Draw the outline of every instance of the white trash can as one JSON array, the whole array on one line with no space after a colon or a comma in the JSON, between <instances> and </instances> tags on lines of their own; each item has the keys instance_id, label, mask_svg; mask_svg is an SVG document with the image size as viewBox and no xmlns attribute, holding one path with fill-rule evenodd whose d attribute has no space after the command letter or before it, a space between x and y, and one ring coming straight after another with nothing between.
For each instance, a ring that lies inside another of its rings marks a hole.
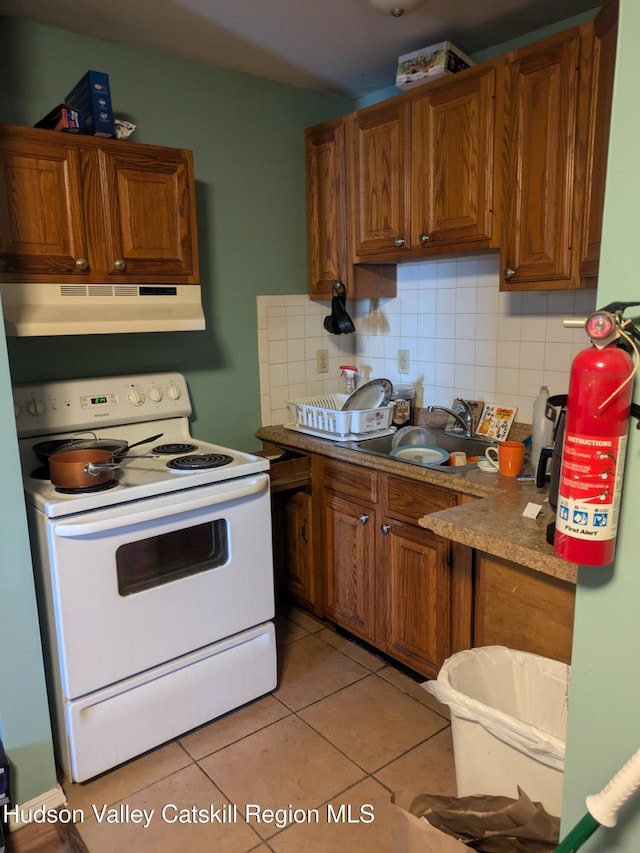
<instances>
[{"instance_id":1,"label":"white trash can","mask_svg":"<svg viewBox=\"0 0 640 853\"><path fill-rule=\"evenodd\" d=\"M477 794L500 795L516 798L518 785L534 802L540 801L549 813L558 816L561 812L566 736L568 687L570 666L541 656L498 646L486 646L456 653L445 661L436 680L421 685L451 710L451 717L457 792L459 797Z\"/></svg>"}]
</instances>

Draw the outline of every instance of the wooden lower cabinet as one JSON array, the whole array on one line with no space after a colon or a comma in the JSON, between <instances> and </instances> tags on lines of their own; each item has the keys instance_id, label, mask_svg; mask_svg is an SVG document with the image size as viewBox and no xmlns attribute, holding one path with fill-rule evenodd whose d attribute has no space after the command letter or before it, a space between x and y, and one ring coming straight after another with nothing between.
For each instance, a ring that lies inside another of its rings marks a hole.
<instances>
[{"instance_id":1,"label":"wooden lower cabinet","mask_svg":"<svg viewBox=\"0 0 640 853\"><path fill-rule=\"evenodd\" d=\"M326 599L325 612L328 617L357 636L369 642L375 642L375 580L374 563L376 551L376 513L374 507L365 503L357 505L328 492L323 498L323 533L325 544L325 567Z\"/></svg>"},{"instance_id":2,"label":"wooden lower cabinet","mask_svg":"<svg viewBox=\"0 0 640 853\"><path fill-rule=\"evenodd\" d=\"M571 661L575 597L575 585L481 552L476 552L476 563L473 646L500 645L537 654L567 663Z\"/></svg>"},{"instance_id":3,"label":"wooden lower cabinet","mask_svg":"<svg viewBox=\"0 0 640 853\"><path fill-rule=\"evenodd\" d=\"M426 678L435 678L445 659L459 650L486 645L502 645L570 663L573 632L575 585L450 541L420 527L417 521L425 515L476 499L443 488L313 454L271 465L276 583L282 596L330 621Z\"/></svg>"},{"instance_id":4,"label":"wooden lower cabinet","mask_svg":"<svg viewBox=\"0 0 640 853\"><path fill-rule=\"evenodd\" d=\"M282 495L283 525L284 535L283 540L284 582L289 592L298 604L313 610L316 600L313 539L312 498L308 492L302 490Z\"/></svg>"},{"instance_id":5,"label":"wooden lower cabinet","mask_svg":"<svg viewBox=\"0 0 640 853\"><path fill-rule=\"evenodd\" d=\"M329 460L324 465L322 496L322 572L326 583L325 615L330 620L426 677L434 677L451 650L451 543L418 526L417 521L424 513L454 505L456 500L445 490Z\"/></svg>"},{"instance_id":6,"label":"wooden lower cabinet","mask_svg":"<svg viewBox=\"0 0 640 853\"><path fill-rule=\"evenodd\" d=\"M389 520L383 525L380 551L377 562L376 591L376 639L387 653L418 672L433 677L450 651L450 547L448 542L422 529L403 522Z\"/></svg>"},{"instance_id":7,"label":"wooden lower cabinet","mask_svg":"<svg viewBox=\"0 0 640 853\"><path fill-rule=\"evenodd\" d=\"M315 556L313 505L311 482L311 457L283 451L282 461L274 461L270 468L273 551L276 595L279 600L289 600L309 610L316 611L319 605L317 578L317 562ZM268 455L278 448L259 454Z\"/></svg>"}]
</instances>

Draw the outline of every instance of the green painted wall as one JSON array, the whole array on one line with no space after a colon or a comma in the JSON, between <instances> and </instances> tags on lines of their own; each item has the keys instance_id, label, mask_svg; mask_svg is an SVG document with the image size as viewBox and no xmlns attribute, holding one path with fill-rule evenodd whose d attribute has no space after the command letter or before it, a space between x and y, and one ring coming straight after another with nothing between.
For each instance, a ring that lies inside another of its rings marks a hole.
<instances>
[{"instance_id":1,"label":"green painted wall","mask_svg":"<svg viewBox=\"0 0 640 853\"><path fill-rule=\"evenodd\" d=\"M2 634L0 661L0 734L11 764L12 792L16 802L24 803L57 786L39 635L34 587L13 408L10 404L0 406L0 439L4 452L0 490L0 539L2 546L0 561L0 623ZM0 401L11 401L11 385L5 340L0 334Z\"/></svg>"},{"instance_id":2,"label":"green painted wall","mask_svg":"<svg viewBox=\"0 0 640 853\"><path fill-rule=\"evenodd\" d=\"M640 674L637 651L640 645L640 619L637 612L640 601L640 527L638 523L640 484L640 437L632 427L628 449L616 560L609 569L581 568L579 574L570 696L568 741L562 829L564 835L585 812L585 796L599 791L640 746ZM638 280L638 200L640 196L638 81L637 47L640 42L640 4L635 0L621 0L621 11L609 157L600 278L597 304L602 307L612 301L639 301L640 295ZM582 849L604 853L634 853L640 849L640 793L636 794L619 814L618 826L613 830L601 828ZM628 313L638 321L638 308ZM639 387L636 381L636 402Z\"/></svg>"},{"instance_id":3,"label":"green painted wall","mask_svg":"<svg viewBox=\"0 0 640 853\"><path fill-rule=\"evenodd\" d=\"M187 375L195 405L194 434L204 439L249 450L260 446L253 436L260 423L260 409L255 296L307 292L304 127L352 110L351 101L90 38L48 27L0 18L3 58L0 68L0 120L30 126L57 105L88 68L109 73L115 113L136 123L135 141L193 149L196 176L200 255L207 330L198 332L8 339L9 355L14 382L176 369Z\"/></svg>"},{"instance_id":4,"label":"green painted wall","mask_svg":"<svg viewBox=\"0 0 640 853\"><path fill-rule=\"evenodd\" d=\"M260 424L255 296L259 294L303 293L307 291L303 128L352 110L351 101L216 69L12 19L0 18L0 121L30 126L59 102L88 68L109 72L116 113L138 124L135 140L194 150L201 266L207 329L199 332L9 339L6 344L0 331L0 432L6 457L0 482L0 534L3 542L0 569L0 617L5 655L0 657L0 733L5 740L14 774L13 798L21 804L55 787L56 783L20 475L10 391L9 364L13 382L178 369L188 377L195 406L194 433L199 437L246 450L259 446L252 436Z\"/></svg>"}]
</instances>

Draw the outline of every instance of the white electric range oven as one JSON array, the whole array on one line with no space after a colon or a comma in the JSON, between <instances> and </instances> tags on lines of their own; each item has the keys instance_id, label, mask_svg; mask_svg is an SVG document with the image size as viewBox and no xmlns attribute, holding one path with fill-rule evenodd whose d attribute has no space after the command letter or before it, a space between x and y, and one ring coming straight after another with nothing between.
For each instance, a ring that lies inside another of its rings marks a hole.
<instances>
[{"instance_id":1,"label":"white electric range oven","mask_svg":"<svg viewBox=\"0 0 640 853\"><path fill-rule=\"evenodd\" d=\"M276 687L273 575L268 460L195 439L190 434L191 405L186 381L180 374L164 373L15 386L13 390L57 759L70 779L81 782L264 694ZM143 443L124 456L111 481L82 491L57 489L48 479L47 454L54 445L95 438L97 442Z\"/></svg>"}]
</instances>

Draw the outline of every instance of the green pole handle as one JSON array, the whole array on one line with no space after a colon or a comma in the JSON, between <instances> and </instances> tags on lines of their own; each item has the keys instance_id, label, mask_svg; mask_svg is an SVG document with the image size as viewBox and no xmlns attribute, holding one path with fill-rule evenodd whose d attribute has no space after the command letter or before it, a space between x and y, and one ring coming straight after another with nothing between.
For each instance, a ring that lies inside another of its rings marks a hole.
<instances>
[{"instance_id":1,"label":"green pole handle","mask_svg":"<svg viewBox=\"0 0 640 853\"><path fill-rule=\"evenodd\" d=\"M573 853L579 849L583 844L596 830L600 825L590 813L586 813L554 851L557 853Z\"/></svg>"}]
</instances>

